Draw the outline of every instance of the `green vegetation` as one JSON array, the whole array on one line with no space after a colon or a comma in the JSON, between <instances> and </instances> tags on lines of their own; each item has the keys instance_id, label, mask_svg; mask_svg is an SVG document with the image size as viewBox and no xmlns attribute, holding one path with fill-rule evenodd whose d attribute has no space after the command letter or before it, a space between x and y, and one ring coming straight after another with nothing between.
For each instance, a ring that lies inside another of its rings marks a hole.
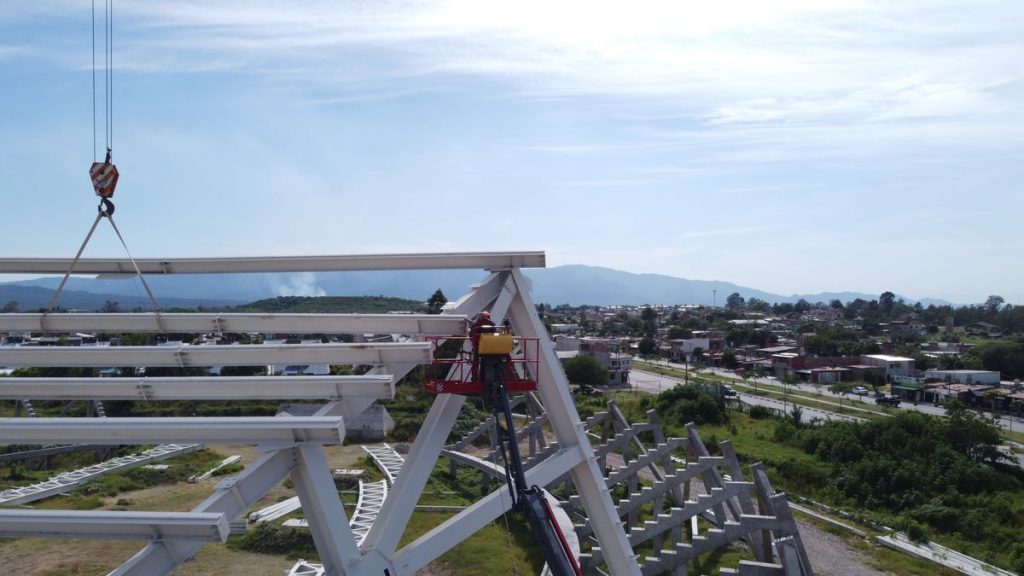
<instances>
[{"instance_id":1,"label":"green vegetation","mask_svg":"<svg viewBox=\"0 0 1024 576\"><path fill-rule=\"evenodd\" d=\"M187 481L188 477L213 469L224 457L210 450L201 450L169 460L170 467L164 470L137 467L127 471L103 475L67 494L36 502L34 506L40 508L85 510L99 508L103 503L103 497L111 498L123 493L160 485L167 485ZM6 478L0 477L0 488L29 485L48 479L55 472L44 470L27 472L27 468L23 463L0 468L0 473L6 472ZM56 469L70 470L100 462L96 452L84 451L50 457L52 463ZM142 451L145 447L124 447L117 455L125 455Z\"/></svg>"},{"instance_id":2,"label":"green vegetation","mask_svg":"<svg viewBox=\"0 0 1024 576\"><path fill-rule=\"evenodd\" d=\"M394 311L427 312L427 307L424 302L399 298L379 296L339 297L332 296L326 297L281 296L276 298L260 300L234 308L233 311L244 312L299 313L385 313ZM434 298L436 306L436 293Z\"/></svg>"},{"instance_id":3,"label":"green vegetation","mask_svg":"<svg viewBox=\"0 0 1024 576\"><path fill-rule=\"evenodd\" d=\"M609 376L607 369L601 366L596 359L591 356L582 354L573 357L565 362L564 368L566 376L571 383L586 386L598 386L607 384Z\"/></svg>"},{"instance_id":4,"label":"green vegetation","mask_svg":"<svg viewBox=\"0 0 1024 576\"><path fill-rule=\"evenodd\" d=\"M687 386L678 385L658 395L654 403L656 409L663 422L674 422L684 424L690 422L701 424L721 424L728 421L728 414L722 401L706 391L703 387L692 384Z\"/></svg>"}]
</instances>

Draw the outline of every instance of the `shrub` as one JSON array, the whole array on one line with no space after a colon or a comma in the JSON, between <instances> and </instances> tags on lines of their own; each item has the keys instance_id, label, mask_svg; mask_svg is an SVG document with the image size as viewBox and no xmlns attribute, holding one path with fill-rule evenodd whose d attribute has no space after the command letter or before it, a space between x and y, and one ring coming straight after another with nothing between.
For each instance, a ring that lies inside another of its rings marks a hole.
<instances>
[{"instance_id":1,"label":"shrub","mask_svg":"<svg viewBox=\"0 0 1024 576\"><path fill-rule=\"evenodd\" d=\"M750 408L749 412L749 416L753 419L766 419L772 417L772 411L768 407L760 405L755 405Z\"/></svg>"},{"instance_id":2,"label":"shrub","mask_svg":"<svg viewBox=\"0 0 1024 576\"><path fill-rule=\"evenodd\" d=\"M275 525L268 523L261 523L237 539L229 539L228 547L238 550L267 554L284 554L290 557L302 556L307 558L318 554L310 531Z\"/></svg>"}]
</instances>

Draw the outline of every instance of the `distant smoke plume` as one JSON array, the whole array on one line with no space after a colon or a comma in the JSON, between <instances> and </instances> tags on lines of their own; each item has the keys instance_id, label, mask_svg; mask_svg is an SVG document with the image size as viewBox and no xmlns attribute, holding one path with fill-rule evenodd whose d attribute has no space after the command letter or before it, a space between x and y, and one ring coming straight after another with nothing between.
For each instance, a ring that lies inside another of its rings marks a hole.
<instances>
[{"instance_id":1,"label":"distant smoke plume","mask_svg":"<svg viewBox=\"0 0 1024 576\"><path fill-rule=\"evenodd\" d=\"M317 285L316 274L309 272L291 274L285 282L274 281L272 285L272 288L276 296L326 296L325 290Z\"/></svg>"}]
</instances>

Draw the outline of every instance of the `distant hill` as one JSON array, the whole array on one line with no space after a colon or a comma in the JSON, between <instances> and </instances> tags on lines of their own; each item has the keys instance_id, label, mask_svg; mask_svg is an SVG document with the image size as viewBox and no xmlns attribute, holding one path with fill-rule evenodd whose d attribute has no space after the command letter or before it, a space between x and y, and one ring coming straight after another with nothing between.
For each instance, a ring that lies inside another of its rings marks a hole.
<instances>
[{"instance_id":1,"label":"distant hill","mask_svg":"<svg viewBox=\"0 0 1024 576\"><path fill-rule=\"evenodd\" d=\"M171 306L165 295L188 296L181 301L201 302L206 307L215 301L232 305L280 296L355 296L378 295L423 302L438 288L452 301L466 293L471 285L483 279L487 274L479 270L413 270L402 271L271 274L179 275L146 277L163 306ZM552 304L591 305L665 305L678 304L723 305L727 297L735 292L747 299L754 297L773 303L794 303L802 298L812 303L839 299L845 303L861 297L866 300L877 299L879 295L848 292L835 292L812 294L780 295L723 281L692 280L657 274L637 274L601 267L578 265L566 265L550 268L525 270L534 283L533 301ZM72 278L66 290L98 293L101 307L104 299L115 299L124 307L147 304L137 280ZM0 285L4 287L15 286L53 288L59 283L59 278L44 278ZM927 300L922 303L943 304L941 300ZM0 297L0 304L12 299L20 299ZM99 307L62 304L71 307ZM129 304L128 297L137 298Z\"/></svg>"},{"instance_id":2,"label":"distant hill","mask_svg":"<svg viewBox=\"0 0 1024 576\"><path fill-rule=\"evenodd\" d=\"M66 309L78 309L92 311L99 310L109 301L117 303L121 309L128 311L137 307L148 310L152 308L152 304L144 291L141 295L118 294L64 289L56 303L58 307ZM53 289L40 287L8 284L0 284L0 306L15 302L17 311L25 312L47 307L54 291ZM194 308L200 306L215 308L238 305L241 301L225 299L187 297L189 298L158 296L158 302L162 308Z\"/></svg>"},{"instance_id":3,"label":"distant hill","mask_svg":"<svg viewBox=\"0 0 1024 576\"><path fill-rule=\"evenodd\" d=\"M398 311L405 312L426 312L425 304L420 301L381 296L337 297L284 296L257 301L237 307L233 310L275 313L351 313L380 314Z\"/></svg>"}]
</instances>

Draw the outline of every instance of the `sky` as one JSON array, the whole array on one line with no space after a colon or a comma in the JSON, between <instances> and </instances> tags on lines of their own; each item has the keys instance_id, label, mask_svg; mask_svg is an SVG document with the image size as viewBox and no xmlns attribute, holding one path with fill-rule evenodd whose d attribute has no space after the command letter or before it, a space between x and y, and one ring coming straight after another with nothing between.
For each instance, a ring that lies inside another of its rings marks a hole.
<instances>
[{"instance_id":1,"label":"sky","mask_svg":"<svg viewBox=\"0 0 1024 576\"><path fill-rule=\"evenodd\" d=\"M117 0L113 3L112 149L120 173L115 220L135 257L349 254L545 250L549 266L583 264L702 280L720 280L781 294L852 291L981 304L990 293L1024 304L1022 218L1024 202L1024 4L1017 0L830 0L610 2L586 1L448 2ZM95 199L86 171L106 145L104 0L97 0L94 88L92 1L8 0L0 14L0 167L7 257L72 257L95 218ZM125 254L109 225L96 232L84 256L115 257Z\"/></svg>"}]
</instances>

